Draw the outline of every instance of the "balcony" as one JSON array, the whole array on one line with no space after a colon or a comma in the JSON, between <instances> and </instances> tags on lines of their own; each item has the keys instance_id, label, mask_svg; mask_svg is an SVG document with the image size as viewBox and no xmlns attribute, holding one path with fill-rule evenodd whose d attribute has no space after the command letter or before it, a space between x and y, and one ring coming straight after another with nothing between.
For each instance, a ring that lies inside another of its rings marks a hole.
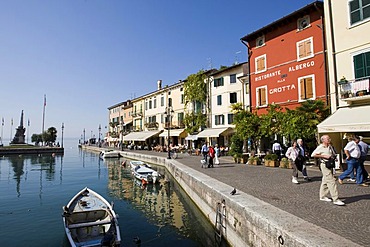
<instances>
[{"instance_id":1,"label":"balcony","mask_svg":"<svg viewBox=\"0 0 370 247\"><path fill-rule=\"evenodd\" d=\"M143 113L142 115L142 112L132 112L132 117L135 117L133 118L138 117L142 117Z\"/></svg>"},{"instance_id":2,"label":"balcony","mask_svg":"<svg viewBox=\"0 0 370 247\"><path fill-rule=\"evenodd\" d=\"M145 127L149 130L158 130L159 124L156 122L151 122L149 123L145 123Z\"/></svg>"},{"instance_id":3,"label":"balcony","mask_svg":"<svg viewBox=\"0 0 370 247\"><path fill-rule=\"evenodd\" d=\"M370 77L366 77L368 78L363 78L350 81L345 80L345 78L343 78L338 82L340 91L340 99L349 103L357 101L366 101L370 100Z\"/></svg>"}]
</instances>

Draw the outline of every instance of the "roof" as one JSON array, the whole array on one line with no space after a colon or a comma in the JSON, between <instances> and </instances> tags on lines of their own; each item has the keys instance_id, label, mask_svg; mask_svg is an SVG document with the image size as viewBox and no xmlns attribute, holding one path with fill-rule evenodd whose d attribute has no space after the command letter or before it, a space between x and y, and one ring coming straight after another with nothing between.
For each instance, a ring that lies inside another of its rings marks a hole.
<instances>
[{"instance_id":1,"label":"roof","mask_svg":"<svg viewBox=\"0 0 370 247\"><path fill-rule=\"evenodd\" d=\"M219 74L224 72L235 68L240 66L241 67L246 64L248 64L248 62L243 62L241 63L235 64L229 67L224 68L216 71L210 74L212 76Z\"/></svg>"},{"instance_id":2,"label":"roof","mask_svg":"<svg viewBox=\"0 0 370 247\"><path fill-rule=\"evenodd\" d=\"M313 10L318 10L318 8L323 9L323 2L321 1L315 1L312 3L307 5L302 8L295 11L290 14L279 19L245 36L241 38L242 41L246 41L247 42L251 40L253 40L259 37L263 34L271 30L283 25L286 25L287 21L291 20L292 19L296 19L303 16L301 15L307 12L311 12Z\"/></svg>"}]
</instances>

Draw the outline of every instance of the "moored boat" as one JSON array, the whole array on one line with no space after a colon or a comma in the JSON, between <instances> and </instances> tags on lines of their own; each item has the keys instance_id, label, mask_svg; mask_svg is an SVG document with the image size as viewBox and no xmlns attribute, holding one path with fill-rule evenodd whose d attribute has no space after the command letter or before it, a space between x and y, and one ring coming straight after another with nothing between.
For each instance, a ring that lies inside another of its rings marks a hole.
<instances>
[{"instance_id":1,"label":"moored boat","mask_svg":"<svg viewBox=\"0 0 370 247\"><path fill-rule=\"evenodd\" d=\"M131 170L132 170L134 176L141 181L143 182L141 183L157 183L159 180L160 174L156 171L151 168L150 165L147 164L141 161L130 161Z\"/></svg>"},{"instance_id":2,"label":"moored boat","mask_svg":"<svg viewBox=\"0 0 370 247\"><path fill-rule=\"evenodd\" d=\"M113 150L104 150L106 151L102 151L100 154L101 157L104 158L119 158L121 156L119 151Z\"/></svg>"},{"instance_id":3,"label":"moored boat","mask_svg":"<svg viewBox=\"0 0 370 247\"><path fill-rule=\"evenodd\" d=\"M86 187L75 195L63 209L63 221L66 234L69 241L72 247L95 246L120 246L121 239L118 221L118 217L115 213L111 204L106 201L103 197L91 189Z\"/></svg>"}]
</instances>

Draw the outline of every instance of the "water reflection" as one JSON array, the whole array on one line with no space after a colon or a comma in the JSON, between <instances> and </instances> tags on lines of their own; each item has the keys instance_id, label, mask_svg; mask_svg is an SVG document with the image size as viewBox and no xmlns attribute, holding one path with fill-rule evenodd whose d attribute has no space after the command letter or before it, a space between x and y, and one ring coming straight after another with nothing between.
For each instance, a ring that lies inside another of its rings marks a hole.
<instances>
[{"instance_id":1,"label":"water reflection","mask_svg":"<svg viewBox=\"0 0 370 247\"><path fill-rule=\"evenodd\" d=\"M144 214L146 219L152 224L158 227L156 237L160 237L164 234L168 234L168 229L163 231L163 228L170 226L174 228L180 234L184 237L195 236L199 237L198 241L202 243L201 246L227 246L225 242L220 243L216 243L213 233L213 228L205 218L201 215L196 206L174 180L168 172L162 167L157 167L151 163L152 168L158 171L162 176L159 183L155 184L150 184L144 185L131 174L130 165L122 166L122 160L108 160L104 162L108 169L109 178L108 187L112 196L120 200L128 201L133 207ZM206 233L199 236L199 232Z\"/></svg>"},{"instance_id":2,"label":"water reflection","mask_svg":"<svg viewBox=\"0 0 370 247\"><path fill-rule=\"evenodd\" d=\"M21 195L21 182L24 175L25 182L27 180L29 171L28 170L29 163L31 167L31 171L40 171L40 188L39 193L41 198L42 192L42 188L43 174L45 174L45 179L48 181L55 181L55 165L58 159L60 159L62 163L63 155L55 156L57 155L12 155L10 156L2 157L2 160L8 161L13 170L13 178L16 182L16 188L17 196L20 197ZM10 170L8 178L10 180Z\"/></svg>"}]
</instances>

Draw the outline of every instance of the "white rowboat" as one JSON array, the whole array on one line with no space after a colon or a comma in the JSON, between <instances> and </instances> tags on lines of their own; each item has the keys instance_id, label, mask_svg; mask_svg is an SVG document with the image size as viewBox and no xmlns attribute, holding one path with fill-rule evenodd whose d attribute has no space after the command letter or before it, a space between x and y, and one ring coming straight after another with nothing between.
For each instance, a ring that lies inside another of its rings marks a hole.
<instances>
[{"instance_id":1,"label":"white rowboat","mask_svg":"<svg viewBox=\"0 0 370 247\"><path fill-rule=\"evenodd\" d=\"M121 241L119 226L118 221L118 217L115 213L111 204L108 203L101 195L86 187L75 195L63 209L63 221L66 234L69 241L72 247L103 246L119 246Z\"/></svg>"}]
</instances>

